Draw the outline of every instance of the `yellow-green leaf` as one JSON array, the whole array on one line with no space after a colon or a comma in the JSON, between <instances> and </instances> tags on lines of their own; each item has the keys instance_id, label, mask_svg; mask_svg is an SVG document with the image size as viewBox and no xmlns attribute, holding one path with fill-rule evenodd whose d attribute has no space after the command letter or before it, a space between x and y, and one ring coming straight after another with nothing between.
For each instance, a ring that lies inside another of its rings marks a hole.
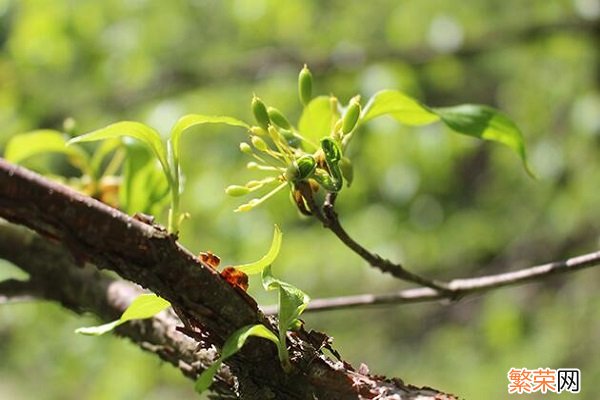
<instances>
[{"instance_id":1,"label":"yellow-green leaf","mask_svg":"<svg viewBox=\"0 0 600 400\"><path fill-rule=\"evenodd\" d=\"M255 262L241 265L236 267L236 269L248 275L256 274L262 272L264 268L273 263L278 256L282 241L282 234L280 228L276 225L275 225L273 238L271 246L268 252L259 260Z\"/></svg>"},{"instance_id":2,"label":"yellow-green leaf","mask_svg":"<svg viewBox=\"0 0 600 400\"><path fill-rule=\"evenodd\" d=\"M250 129L249 125L242 121L228 116L213 116L197 114L190 114L182 117L176 122L171 131L170 137L172 142L174 156L177 161L179 159L180 149L180 139L184 131L194 126L204 124L225 124L231 126L244 127L242 128Z\"/></svg>"},{"instance_id":3,"label":"yellow-green leaf","mask_svg":"<svg viewBox=\"0 0 600 400\"><path fill-rule=\"evenodd\" d=\"M6 146L4 157L7 160L14 163L20 163L33 156L46 153L58 153L66 155L71 163L86 173L90 173L89 158L87 154L79 147L68 147L65 135L59 131L51 130L37 130L30 132L16 135L9 140Z\"/></svg>"},{"instance_id":4,"label":"yellow-green leaf","mask_svg":"<svg viewBox=\"0 0 600 400\"><path fill-rule=\"evenodd\" d=\"M412 126L425 125L435 122L439 120L438 116L416 100L399 91L393 90L382 90L373 95L364 108L362 113L361 124L374 118L385 115L389 115L401 123Z\"/></svg>"},{"instance_id":5,"label":"yellow-green leaf","mask_svg":"<svg viewBox=\"0 0 600 400\"><path fill-rule=\"evenodd\" d=\"M111 331L125 322L137 319L144 319L152 317L170 306L169 302L154 294L143 294L135 298L119 319L99 326L78 328L75 332L79 334L97 336L104 334Z\"/></svg>"},{"instance_id":6,"label":"yellow-green leaf","mask_svg":"<svg viewBox=\"0 0 600 400\"><path fill-rule=\"evenodd\" d=\"M318 142L322 137L329 136L331 131L332 117L330 97L326 96L318 96L310 101L304 108L298 124L298 128L302 136L313 142Z\"/></svg>"},{"instance_id":7,"label":"yellow-green leaf","mask_svg":"<svg viewBox=\"0 0 600 400\"><path fill-rule=\"evenodd\" d=\"M68 144L83 142L89 142L118 137L131 137L139 140L148 145L160 162L164 170L166 175L170 175L169 173L170 169L167 160L166 150L164 145L158 132L152 128L142 123L133 121L122 121L107 126L92 132L71 139Z\"/></svg>"}]
</instances>

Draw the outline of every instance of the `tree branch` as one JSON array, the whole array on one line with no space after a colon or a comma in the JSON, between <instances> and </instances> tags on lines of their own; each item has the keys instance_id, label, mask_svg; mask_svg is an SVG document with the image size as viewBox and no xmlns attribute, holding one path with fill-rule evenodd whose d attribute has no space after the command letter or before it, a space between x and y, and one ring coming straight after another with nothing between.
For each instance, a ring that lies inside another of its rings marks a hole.
<instances>
[{"instance_id":1,"label":"tree branch","mask_svg":"<svg viewBox=\"0 0 600 400\"><path fill-rule=\"evenodd\" d=\"M469 295L489 291L508 286L514 286L538 281L554 275L574 272L583 269L600 265L600 250L563 260L514 271L504 273L473 278L459 279L452 280L447 283L448 291L441 292L425 287L403 290L398 292L378 295L374 294L366 294L317 299L311 301L305 311L323 311L381 305L391 305L428 302L440 300L457 300ZM267 315L276 311L273 306L263 308Z\"/></svg>"},{"instance_id":2,"label":"tree branch","mask_svg":"<svg viewBox=\"0 0 600 400\"><path fill-rule=\"evenodd\" d=\"M169 301L187 324L185 331L198 340L201 334L203 345L220 347L228 336L242 326L258 322L275 331L275 321L264 316L252 298L236 287L230 286L216 271L205 265L177 243L175 239L158 226L146 224L68 188L49 181L32 172L0 159L0 216L9 220L29 227L67 248L77 264L91 263L100 268L111 270L149 289ZM262 399L272 397L287 399L415 399L456 399L436 390L408 385L399 380L357 372L348 363L331 359L321 352L324 336L302 329L287 336L294 372L286 375L281 368L275 347L269 341L254 339L226 363L237 381L236 395L242 395L246 399ZM59 300L64 304L72 304L74 308L80 307L72 299L84 289L76 287L70 289L74 297ZM15 262L18 266L39 253L34 252ZM85 290L98 290L96 285Z\"/></svg>"}]
</instances>

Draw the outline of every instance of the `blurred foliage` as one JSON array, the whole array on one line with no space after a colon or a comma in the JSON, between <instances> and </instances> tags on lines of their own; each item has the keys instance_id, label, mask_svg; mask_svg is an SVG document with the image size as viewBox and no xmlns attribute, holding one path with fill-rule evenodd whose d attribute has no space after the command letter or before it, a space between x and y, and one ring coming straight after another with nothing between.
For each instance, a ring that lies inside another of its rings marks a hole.
<instances>
[{"instance_id":1,"label":"blurred foliage","mask_svg":"<svg viewBox=\"0 0 600 400\"><path fill-rule=\"evenodd\" d=\"M0 0L0 152L13 134L35 129L57 129L80 135L119 120L138 120L166 133L179 116L189 113L228 115L250 120L249 104L253 91L295 120L299 114L295 77L304 61L312 67L317 94L337 93L345 102L358 90L366 97L383 88L397 88L436 107L468 102L489 104L504 110L524 132L537 182L528 178L509 149L450 134L440 125L422 128L403 128L391 120L372 121L354 140L355 182L337 201L343 224L364 245L430 277L451 278L498 272L590 251L600 245L600 197L596 186L600 179L599 0L471 0L459 2L375 0L371 1L261 0L105 0ZM582 394L559 398L596 399L591 382L600 380L600 301L596 295L600 272L593 269L535 284L512 288L449 305L429 304L304 315L309 327L331 333L342 353L353 363L366 362L374 373L398 376L411 383L433 386L469 398L505 398L509 367L576 367L582 370ZM313 220L301 219L285 194L249 214L233 214L239 200L226 197L224 187L251 178L237 144L245 135L235 128L200 127L185 136L181 162L186 176L182 207L193 216L183 224L182 242L193 251L212 250L227 264L240 264L260 257L270 239L273 223L279 223L285 235L275 274L305 290L312 298L369 292L384 293L405 285L370 269ZM73 335L75 327L97 322L81 320L51 304L18 304L0 308L0 399L124 399L183 398L193 396L192 385L169 366L158 368L159 362L124 341L109 337L92 339ZM60 154L26 160L27 166L69 176L77 173ZM249 287L264 305L276 300L260 292L258 280ZM15 275L14 269L0 263L1 277ZM29 384L33 375L40 385Z\"/></svg>"}]
</instances>

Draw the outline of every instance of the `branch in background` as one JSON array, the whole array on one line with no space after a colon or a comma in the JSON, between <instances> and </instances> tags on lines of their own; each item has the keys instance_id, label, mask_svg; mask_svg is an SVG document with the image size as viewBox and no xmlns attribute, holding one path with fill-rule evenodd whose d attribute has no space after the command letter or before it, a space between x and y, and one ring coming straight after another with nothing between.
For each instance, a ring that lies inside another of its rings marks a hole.
<instances>
[{"instance_id":1,"label":"branch in background","mask_svg":"<svg viewBox=\"0 0 600 400\"><path fill-rule=\"evenodd\" d=\"M176 242L175 238L156 226L145 224L99 202L20 167L12 165L0 158L0 216L12 222L23 224L60 243L74 256L77 264L92 263L98 267L114 271L123 277L147 288L169 301L188 325L185 330L196 338L201 333L203 345L220 347L230 334L244 325L260 323L273 330L276 323L260 312L254 300L244 292L230 285L213 269L205 265ZM371 398L404 400L418 398L425 400L457 398L429 388L419 388L405 384L401 380L357 372L347 363L329 358L321 350L325 336L301 329L287 336L289 350L293 357L294 373L286 375L281 368L275 347L266 340L252 340L251 345L244 346L239 354L227 360L231 373L237 380L236 393L246 399L274 398L337 400ZM108 281L95 278L93 286L78 285L70 286L68 282L60 280L51 283L67 287L69 296L60 299L62 305L75 309L82 307L77 300L81 292L99 290L106 294ZM26 264L29 258L39 258L49 265L55 265L52 255L34 251L12 261L17 265ZM59 279L62 271L58 270L54 278ZM107 310L112 315L117 316L114 311Z\"/></svg>"},{"instance_id":2,"label":"branch in background","mask_svg":"<svg viewBox=\"0 0 600 400\"><path fill-rule=\"evenodd\" d=\"M583 269L600 265L600 251L597 251L563 260L505 273L472 278L451 280L447 283L448 291L441 292L425 287L405 290L394 293L380 295L366 294L331 298L315 299L311 301L305 311L322 311L380 305L419 303L441 300L457 300L471 294L485 292L503 287L535 282L550 276L573 272ZM263 310L268 314L275 312L274 307L270 306Z\"/></svg>"},{"instance_id":3,"label":"branch in background","mask_svg":"<svg viewBox=\"0 0 600 400\"><path fill-rule=\"evenodd\" d=\"M68 250L56 243L52 243L28 229L14 225L0 219L0 258L10 261L29 274L29 281L7 280L0 283L0 301L4 295L12 300L15 295L20 297L26 293L29 300L52 300L77 313L91 312L105 322L117 319L136 296L142 293L141 288L128 282L112 279L102 274L91 265L77 266ZM156 355L177 368L186 376L192 379L215 359L216 351L212 349L205 349L197 352L199 343L175 329L181 322L170 312L163 312L150 319L133 321L117 328L116 333L121 336L126 337L141 348ZM219 371L213 390L221 396L234 396L233 386L234 380L226 367Z\"/></svg>"},{"instance_id":4,"label":"branch in background","mask_svg":"<svg viewBox=\"0 0 600 400\"><path fill-rule=\"evenodd\" d=\"M31 300L35 299L34 289L29 281L23 281L15 279L8 279L0 282L0 304L12 303Z\"/></svg>"}]
</instances>

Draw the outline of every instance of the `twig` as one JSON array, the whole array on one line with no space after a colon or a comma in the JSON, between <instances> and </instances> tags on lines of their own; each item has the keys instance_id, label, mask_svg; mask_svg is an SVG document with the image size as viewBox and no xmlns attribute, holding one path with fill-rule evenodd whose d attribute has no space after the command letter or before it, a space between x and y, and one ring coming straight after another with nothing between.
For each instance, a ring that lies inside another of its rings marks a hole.
<instances>
[{"instance_id":1,"label":"twig","mask_svg":"<svg viewBox=\"0 0 600 400\"><path fill-rule=\"evenodd\" d=\"M345 230L341 225L337 214L334 208L336 197L336 193L328 193L323 208L323 212L318 212L317 216L321 215L320 219L326 228L330 230L347 246L372 266L399 279L417 284L431 289L438 293L443 293L448 297L452 297L453 291L448 288L445 283L432 280L423 277L405 269L401 264L392 262L376 254L371 252L354 240ZM312 202L307 200L310 207Z\"/></svg>"},{"instance_id":2,"label":"twig","mask_svg":"<svg viewBox=\"0 0 600 400\"><path fill-rule=\"evenodd\" d=\"M451 300L457 300L474 293L490 291L507 286L513 286L533 282L554 275L573 272L586 268L600 265L600 250L571 258L510 272L473 278L457 279L448 282L449 293L439 291L426 287L404 290L398 292L378 295L372 294L367 294L329 298L315 299L311 301L305 311L324 311L380 305L393 305L413 303L420 303L446 299ZM276 313L276 307L270 306L262 308L266 314Z\"/></svg>"}]
</instances>

